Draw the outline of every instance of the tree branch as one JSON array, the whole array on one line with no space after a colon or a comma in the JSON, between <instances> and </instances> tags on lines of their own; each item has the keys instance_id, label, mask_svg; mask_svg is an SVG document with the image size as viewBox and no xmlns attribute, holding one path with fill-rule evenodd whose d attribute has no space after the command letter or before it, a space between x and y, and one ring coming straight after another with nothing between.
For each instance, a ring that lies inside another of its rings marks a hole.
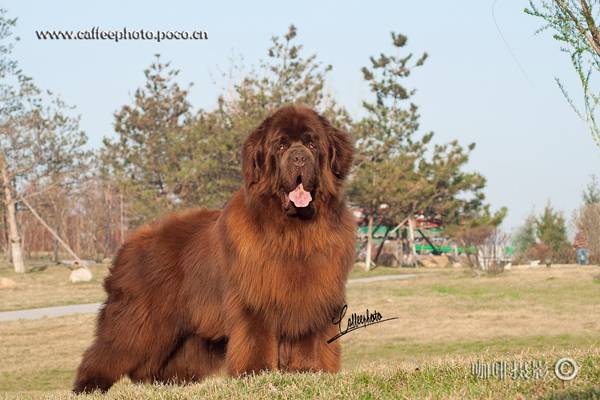
<instances>
[{"instance_id":1,"label":"tree branch","mask_svg":"<svg viewBox=\"0 0 600 400\"><path fill-rule=\"evenodd\" d=\"M580 0L581 5L582 9L588 28L590 32L595 45L594 48L599 56L600 54L598 50L600 47L600 34L593 18L590 7L585 0Z\"/></svg>"},{"instance_id":2,"label":"tree branch","mask_svg":"<svg viewBox=\"0 0 600 400\"><path fill-rule=\"evenodd\" d=\"M592 37L586 32L585 28L581 25L579 21L571 11L567 7L562 0L555 0L555 2L562 12L568 16L575 25L578 31L585 37L592 47L595 52L600 56L600 43L595 42L593 37ZM582 4L585 0L581 0Z\"/></svg>"}]
</instances>

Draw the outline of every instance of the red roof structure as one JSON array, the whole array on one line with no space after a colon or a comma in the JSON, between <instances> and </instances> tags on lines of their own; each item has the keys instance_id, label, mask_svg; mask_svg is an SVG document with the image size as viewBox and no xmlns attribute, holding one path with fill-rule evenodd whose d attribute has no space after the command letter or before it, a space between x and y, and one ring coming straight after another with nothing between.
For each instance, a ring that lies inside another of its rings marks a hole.
<instances>
[{"instance_id":1,"label":"red roof structure","mask_svg":"<svg viewBox=\"0 0 600 400\"><path fill-rule=\"evenodd\" d=\"M574 241L573 246L575 249L584 248L588 248L589 246L587 240L585 236L582 232L578 232L575 237Z\"/></svg>"}]
</instances>

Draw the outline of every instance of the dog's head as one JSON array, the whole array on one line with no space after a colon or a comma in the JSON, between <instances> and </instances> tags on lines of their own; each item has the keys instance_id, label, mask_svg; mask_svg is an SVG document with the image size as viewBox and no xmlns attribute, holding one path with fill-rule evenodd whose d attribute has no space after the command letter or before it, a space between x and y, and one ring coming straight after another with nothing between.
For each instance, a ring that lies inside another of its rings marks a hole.
<instances>
[{"instance_id":1,"label":"dog's head","mask_svg":"<svg viewBox=\"0 0 600 400\"><path fill-rule=\"evenodd\" d=\"M340 197L342 184L350 169L353 156L353 148L348 134L335 128L324 118L311 109L303 106L294 105L279 109L250 134L243 147L243 168L246 196L256 206L266 206L275 200L286 215L303 219L311 219L320 207Z\"/></svg>"}]
</instances>

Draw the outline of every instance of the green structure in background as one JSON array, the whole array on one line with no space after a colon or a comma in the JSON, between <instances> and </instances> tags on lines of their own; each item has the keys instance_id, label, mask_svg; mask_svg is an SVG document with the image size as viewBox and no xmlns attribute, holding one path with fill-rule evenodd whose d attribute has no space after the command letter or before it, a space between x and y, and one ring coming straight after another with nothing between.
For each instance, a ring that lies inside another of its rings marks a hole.
<instances>
[{"instance_id":1,"label":"green structure in background","mask_svg":"<svg viewBox=\"0 0 600 400\"><path fill-rule=\"evenodd\" d=\"M373 243L377 245L381 244L387 232L392 230L394 227L380 226L373 230ZM435 237L440 238L444 228L436 227L433 228L420 228L425 234L431 238ZM434 249L430 244L416 244L415 246L417 253L432 253ZM449 254L453 253L454 249L452 246L446 245L435 246L437 250L445 254ZM457 247L458 254L474 254L478 250L472 246L467 248ZM358 237L366 237L368 234L368 226L359 226L357 231ZM386 240L397 240L400 230L397 230L388 236ZM513 248L509 246L504 249L505 254L512 256L514 252ZM361 246L357 243L357 249Z\"/></svg>"}]
</instances>

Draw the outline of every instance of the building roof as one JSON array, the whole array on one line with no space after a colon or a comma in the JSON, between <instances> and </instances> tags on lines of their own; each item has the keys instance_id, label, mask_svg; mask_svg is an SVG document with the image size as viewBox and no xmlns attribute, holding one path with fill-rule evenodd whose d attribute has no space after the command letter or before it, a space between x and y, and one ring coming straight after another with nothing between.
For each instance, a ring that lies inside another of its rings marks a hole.
<instances>
[{"instance_id":1,"label":"building roof","mask_svg":"<svg viewBox=\"0 0 600 400\"><path fill-rule=\"evenodd\" d=\"M589 246L587 240L585 236L582 232L578 232L575 237L573 245L576 249L579 248L588 248Z\"/></svg>"}]
</instances>

